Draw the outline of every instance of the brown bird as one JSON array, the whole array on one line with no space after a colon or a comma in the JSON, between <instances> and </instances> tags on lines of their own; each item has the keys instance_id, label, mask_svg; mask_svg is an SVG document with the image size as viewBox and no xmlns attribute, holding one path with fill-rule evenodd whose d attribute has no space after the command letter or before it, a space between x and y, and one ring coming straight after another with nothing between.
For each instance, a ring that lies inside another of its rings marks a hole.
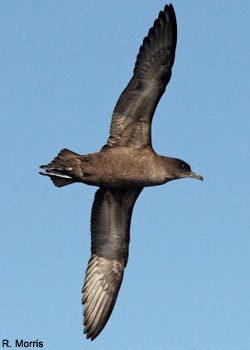
<instances>
[{"instance_id":1,"label":"brown bird","mask_svg":"<svg viewBox=\"0 0 250 350\"><path fill-rule=\"evenodd\" d=\"M127 265L130 236L130 227L132 211L136 200L144 187L160 185L172 180L189 177L202 180L202 176L195 174L187 163L179 159L161 156L155 153L152 147L151 138L151 122L158 103L165 90L170 78L175 56L177 33L176 17L172 4L165 6L164 10L160 12L139 50L132 78L118 100L113 113L110 130L110 135L106 144L99 152L86 155L80 155L64 148L50 164L41 166L44 171L40 174L49 176L56 186L61 187L72 183L79 182L99 187L95 195L91 216L91 257L88 263L83 289L82 303L84 304L84 334L92 340L97 337L107 323L116 301L123 277L124 269Z\"/></svg>"}]
</instances>

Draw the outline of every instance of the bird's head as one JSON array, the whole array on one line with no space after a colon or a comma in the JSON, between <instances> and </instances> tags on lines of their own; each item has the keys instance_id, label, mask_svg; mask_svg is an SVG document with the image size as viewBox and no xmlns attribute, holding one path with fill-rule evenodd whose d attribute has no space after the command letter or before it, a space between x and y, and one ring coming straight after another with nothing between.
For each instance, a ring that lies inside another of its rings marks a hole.
<instances>
[{"instance_id":1,"label":"bird's head","mask_svg":"<svg viewBox=\"0 0 250 350\"><path fill-rule=\"evenodd\" d=\"M184 161L180 159L172 158L168 158L166 165L167 165L167 172L171 174L170 176L170 180L172 180L184 178L192 178L203 181L203 177L202 176L197 174L192 171L190 165Z\"/></svg>"}]
</instances>

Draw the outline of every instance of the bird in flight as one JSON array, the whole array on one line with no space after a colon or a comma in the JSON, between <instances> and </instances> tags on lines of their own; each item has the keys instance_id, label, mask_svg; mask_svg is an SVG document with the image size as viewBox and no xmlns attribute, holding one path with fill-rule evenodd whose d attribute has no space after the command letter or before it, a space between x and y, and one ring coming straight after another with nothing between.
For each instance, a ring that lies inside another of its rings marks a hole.
<instances>
[{"instance_id":1,"label":"bird in flight","mask_svg":"<svg viewBox=\"0 0 250 350\"><path fill-rule=\"evenodd\" d=\"M159 155L152 149L151 134L151 124L154 113L160 99L163 94L170 79L175 56L177 36L177 28L175 12L172 4L165 6L144 39L137 56L132 78L120 96L113 112L110 129L110 134L107 142L99 152L85 155L80 155L64 148L49 164L40 166L44 170L39 173L48 176L58 188L74 183L82 183L98 187L94 199L91 215L91 256L88 264L82 293L83 315L84 332L87 338L95 339L105 326L113 310L122 281L124 272L128 259L131 217L134 205L144 187L161 185L170 181L187 177L203 180L202 176L192 172L190 165L179 159Z\"/></svg>"}]
</instances>

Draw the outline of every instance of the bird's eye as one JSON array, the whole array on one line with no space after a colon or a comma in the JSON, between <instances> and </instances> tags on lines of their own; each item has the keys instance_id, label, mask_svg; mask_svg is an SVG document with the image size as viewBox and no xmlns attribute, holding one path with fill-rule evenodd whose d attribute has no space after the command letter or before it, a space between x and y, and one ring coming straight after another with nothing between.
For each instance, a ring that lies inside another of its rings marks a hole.
<instances>
[{"instance_id":1,"label":"bird's eye","mask_svg":"<svg viewBox=\"0 0 250 350\"><path fill-rule=\"evenodd\" d=\"M184 162L182 162L180 166L181 166L182 169L187 171L191 171L191 169L190 165Z\"/></svg>"}]
</instances>

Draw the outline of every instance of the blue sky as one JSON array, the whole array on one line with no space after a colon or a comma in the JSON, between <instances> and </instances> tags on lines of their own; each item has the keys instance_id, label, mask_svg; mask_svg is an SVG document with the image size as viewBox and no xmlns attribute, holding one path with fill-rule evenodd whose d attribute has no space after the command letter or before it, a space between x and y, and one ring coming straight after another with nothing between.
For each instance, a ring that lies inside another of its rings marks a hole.
<instances>
[{"instance_id":1,"label":"blue sky","mask_svg":"<svg viewBox=\"0 0 250 350\"><path fill-rule=\"evenodd\" d=\"M38 175L38 166L48 162L64 147L82 154L98 151L106 141L112 112L115 102L131 76L136 55L143 38L165 3L161 1L64 1L7 0L0 2L0 31L1 201L1 258L0 339L42 340L46 349L123 350L127 349L212 350L246 350L250 345L250 284L249 271L250 265L249 172L250 129L249 106L250 77L249 62L250 3L230 1L174 1L178 25L178 44L172 79L156 111L153 126L153 146L158 153L184 159L191 164L194 171L203 175L205 179L203 183L191 179L173 182L164 186L144 190L136 204L132 221L130 255L123 283L115 309L106 328L93 343L82 336L81 289L90 252L89 219L95 188L78 184L59 189L53 186L49 180Z\"/></svg>"}]
</instances>

